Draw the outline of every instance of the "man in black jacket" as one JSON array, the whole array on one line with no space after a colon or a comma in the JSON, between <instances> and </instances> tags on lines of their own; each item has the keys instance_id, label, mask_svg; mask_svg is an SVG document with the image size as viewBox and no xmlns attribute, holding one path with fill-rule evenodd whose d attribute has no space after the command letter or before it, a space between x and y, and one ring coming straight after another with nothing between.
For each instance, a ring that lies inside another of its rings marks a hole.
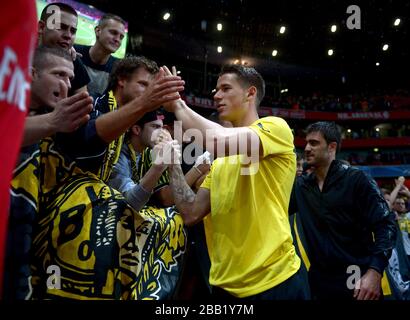
<instances>
[{"instance_id":1,"label":"man in black jacket","mask_svg":"<svg viewBox=\"0 0 410 320\"><path fill-rule=\"evenodd\" d=\"M360 170L349 166L335 159L336 153L340 147L340 134L335 124L327 122L319 122L308 126L307 131L305 153L307 164L314 168L310 175L297 177L290 204L289 213L298 213L299 226L304 235L306 252L310 261L309 280L313 296L317 299L347 299L368 300L379 299L381 295L381 280L384 270L387 265L395 239L395 232L394 216L389 209L375 182ZM352 271L358 273L352 275ZM356 281L352 281L356 275Z\"/></svg>"}]
</instances>

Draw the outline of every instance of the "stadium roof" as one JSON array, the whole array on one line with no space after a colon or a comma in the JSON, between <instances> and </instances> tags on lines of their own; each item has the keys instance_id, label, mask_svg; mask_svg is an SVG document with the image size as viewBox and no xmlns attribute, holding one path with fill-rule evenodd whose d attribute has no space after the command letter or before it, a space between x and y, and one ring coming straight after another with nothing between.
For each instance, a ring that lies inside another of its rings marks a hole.
<instances>
[{"instance_id":1,"label":"stadium roof","mask_svg":"<svg viewBox=\"0 0 410 320\"><path fill-rule=\"evenodd\" d=\"M209 65L207 71L214 72L213 66L219 66L226 63L244 63L253 66L265 76L269 81L282 82L300 89L306 88L313 89L316 85L331 88L342 86L355 87L359 89L386 88L408 88L410 68L410 1L354 1L360 10L360 29L348 29L349 18L358 28L358 21L352 19L357 10L346 12L352 1L321 0L315 1L259 1L255 0L159 1L139 1L132 4L128 1L86 0L84 2L92 5L104 11L118 14L129 22L130 38L129 49L133 52L146 55L155 59L162 63L171 63L175 60L181 64L196 62L202 72L205 59ZM331 25L336 25L336 32L331 31ZM217 27L218 23L222 24L222 30L218 31ZM170 14L167 20L163 20L166 12ZM333 50L330 56L328 50Z\"/></svg>"}]
</instances>

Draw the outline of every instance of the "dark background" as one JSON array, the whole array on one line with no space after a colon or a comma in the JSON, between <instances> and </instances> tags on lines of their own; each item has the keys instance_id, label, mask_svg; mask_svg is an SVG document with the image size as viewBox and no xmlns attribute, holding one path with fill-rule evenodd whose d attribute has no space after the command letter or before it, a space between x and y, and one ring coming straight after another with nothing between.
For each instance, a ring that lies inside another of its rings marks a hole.
<instances>
[{"instance_id":1,"label":"dark background","mask_svg":"<svg viewBox=\"0 0 410 320\"><path fill-rule=\"evenodd\" d=\"M315 91L338 94L365 92L369 91L378 93L386 90L407 89L409 85L409 49L410 2L406 1L325 1L253 1L247 0L167 1L140 1L84 0L83 3L90 4L103 11L121 15L129 24L129 35L128 52L147 56L162 64L176 64L189 84L187 89L203 95L209 94L215 84L217 75L221 65L232 62L237 59L246 61L263 75L267 83L267 93L276 99L284 87L297 94L308 95ZM350 15L346 11L347 7L353 4L361 8L361 30L349 30L345 24ZM168 11L172 17L167 21L162 20L163 14ZM284 35L278 34L281 24L287 27ZM330 33L331 24L337 24L337 33ZM223 29L220 33L215 27L218 22L223 23ZM401 18L401 24L397 27L393 26L395 18ZM381 51L384 43L390 44L388 51ZM326 52L332 47L334 55L329 57ZM279 51L278 56L272 57L273 48ZM223 53L217 53L216 47L223 46ZM205 31L200 25L203 21L207 22Z\"/></svg>"}]
</instances>

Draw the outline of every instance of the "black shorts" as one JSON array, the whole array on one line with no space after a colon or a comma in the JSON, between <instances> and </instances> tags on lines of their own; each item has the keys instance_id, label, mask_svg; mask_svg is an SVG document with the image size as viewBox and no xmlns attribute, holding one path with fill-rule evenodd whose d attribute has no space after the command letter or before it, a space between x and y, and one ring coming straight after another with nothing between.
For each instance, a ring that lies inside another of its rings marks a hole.
<instances>
[{"instance_id":1,"label":"black shorts","mask_svg":"<svg viewBox=\"0 0 410 320\"><path fill-rule=\"evenodd\" d=\"M272 288L255 295L250 296L242 298L238 298L232 295L226 291L218 287L212 287L212 298L219 301L246 300L252 301L259 300L310 300L310 292L308 282L307 274L304 268L300 268L296 273L289 278L283 282Z\"/></svg>"}]
</instances>

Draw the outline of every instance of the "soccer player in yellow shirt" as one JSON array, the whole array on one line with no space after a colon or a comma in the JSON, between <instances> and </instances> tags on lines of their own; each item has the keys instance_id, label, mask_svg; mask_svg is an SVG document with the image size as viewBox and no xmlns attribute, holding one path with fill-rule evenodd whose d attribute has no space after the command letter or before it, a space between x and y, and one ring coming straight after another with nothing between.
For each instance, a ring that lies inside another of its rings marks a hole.
<instances>
[{"instance_id":1,"label":"soccer player in yellow shirt","mask_svg":"<svg viewBox=\"0 0 410 320\"><path fill-rule=\"evenodd\" d=\"M291 235L287 212L293 183L296 172L296 159L291 129L283 119L276 117L268 117L259 119L257 109L264 96L265 86L263 77L253 68L236 65L224 66L217 82L215 98L220 119L232 123L234 128L226 128L204 118L189 108L181 99L165 106L168 111L174 112L177 119L181 121L184 129L198 130L206 147L216 158L207 176L196 195L187 185L179 165L169 166L171 185L177 207L183 218L186 225L192 225L204 219L206 237L211 263L209 279L216 297L227 300L236 298L289 300L294 299L309 299L309 293L306 289L306 280L300 270L300 259L296 254Z\"/></svg>"}]
</instances>

